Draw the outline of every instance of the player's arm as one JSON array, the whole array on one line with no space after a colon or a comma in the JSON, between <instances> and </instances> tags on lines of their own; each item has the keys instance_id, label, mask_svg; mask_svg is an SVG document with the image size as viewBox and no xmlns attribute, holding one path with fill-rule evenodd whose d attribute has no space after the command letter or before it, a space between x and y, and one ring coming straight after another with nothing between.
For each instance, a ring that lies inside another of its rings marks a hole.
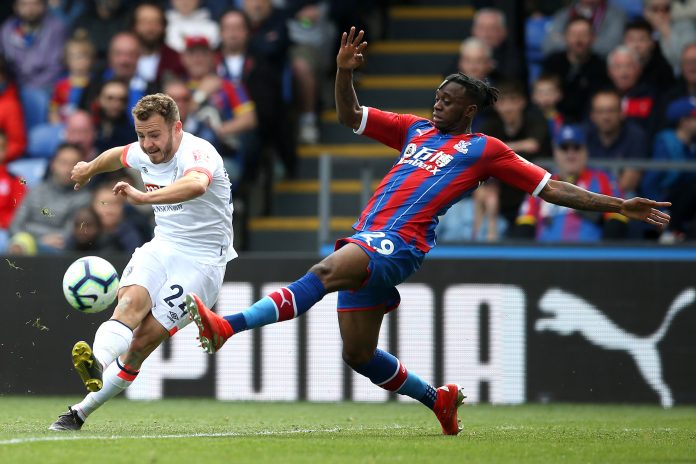
<instances>
[{"instance_id":1,"label":"player's arm","mask_svg":"<svg viewBox=\"0 0 696 464\"><path fill-rule=\"evenodd\" d=\"M93 160L89 162L79 161L73 168L71 174L71 178L75 183L74 189L78 190L91 179L94 175L105 172L109 172L117 170L123 167L121 156L125 147L121 146L108 149L102 153Z\"/></svg>"},{"instance_id":2,"label":"player's arm","mask_svg":"<svg viewBox=\"0 0 696 464\"><path fill-rule=\"evenodd\" d=\"M199 197L205 193L210 182L208 175L199 171L192 170L182 177L171 184L162 188L156 190L144 192L137 189L126 182L118 182L113 189L114 194L119 194L127 198L130 203L135 205L146 204L172 204L184 202Z\"/></svg>"},{"instance_id":3,"label":"player's arm","mask_svg":"<svg viewBox=\"0 0 696 464\"><path fill-rule=\"evenodd\" d=\"M351 27L350 32L342 34L340 47L336 58L337 66L337 71L335 85L335 97L338 120L344 125L350 127L355 130L359 129L362 116L362 111L353 84L353 70L360 66L364 60L363 53L368 43L362 40L365 32L361 30L355 37L355 27Z\"/></svg>"},{"instance_id":4,"label":"player's arm","mask_svg":"<svg viewBox=\"0 0 696 464\"><path fill-rule=\"evenodd\" d=\"M621 214L629 218L639 220L662 228L669 224L670 215L656 209L671 206L670 202L660 202L638 197L627 200L611 196L591 192L570 183L550 179L538 195L547 202L580 210L616 213Z\"/></svg>"}]
</instances>

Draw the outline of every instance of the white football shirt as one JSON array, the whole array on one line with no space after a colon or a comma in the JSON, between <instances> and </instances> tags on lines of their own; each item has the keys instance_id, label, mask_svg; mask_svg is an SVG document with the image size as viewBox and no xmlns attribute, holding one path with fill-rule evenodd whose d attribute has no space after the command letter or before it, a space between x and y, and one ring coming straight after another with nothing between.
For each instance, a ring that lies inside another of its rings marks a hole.
<instances>
[{"instance_id":1,"label":"white football shirt","mask_svg":"<svg viewBox=\"0 0 696 464\"><path fill-rule=\"evenodd\" d=\"M210 143L189 133L184 132L180 146L172 159L165 163L153 164L137 142L124 147L120 162L125 166L139 170L146 189L150 191L170 185L191 171L198 171L207 175L210 180L206 193L196 198L181 203L152 205L156 224L153 241L174 247L200 263L217 265L224 264L238 255L233 247L232 212L230 182L220 155Z\"/></svg>"}]
</instances>

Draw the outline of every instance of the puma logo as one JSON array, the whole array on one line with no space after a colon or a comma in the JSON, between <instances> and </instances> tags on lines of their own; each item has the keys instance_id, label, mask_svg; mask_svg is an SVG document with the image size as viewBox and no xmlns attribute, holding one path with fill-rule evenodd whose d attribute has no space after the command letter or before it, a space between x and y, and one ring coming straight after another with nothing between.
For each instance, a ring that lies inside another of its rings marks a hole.
<instances>
[{"instance_id":1,"label":"puma logo","mask_svg":"<svg viewBox=\"0 0 696 464\"><path fill-rule=\"evenodd\" d=\"M685 289L675 298L668 310L662 323L654 333L648 336L638 336L622 329L591 304L577 296L559 289L555 288L547 291L540 300L539 309L548 315L536 321L535 331L552 331L564 336L577 332L583 336L591 343L608 350L624 350L634 359L639 371L647 383L658 394L662 407L670 407L674 404L671 391L663 379L661 358L657 346L665 335L672 321L677 314L696 300L696 291L692 288Z\"/></svg>"},{"instance_id":2,"label":"puma logo","mask_svg":"<svg viewBox=\"0 0 696 464\"><path fill-rule=\"evenodd\" d=\"M288 288L284 287L268 295L273 301L275 305L277 314L277 320L280 321L288 320L296 317L297 313L294 301L294 295Z\"/></svg>"}]
</instances>

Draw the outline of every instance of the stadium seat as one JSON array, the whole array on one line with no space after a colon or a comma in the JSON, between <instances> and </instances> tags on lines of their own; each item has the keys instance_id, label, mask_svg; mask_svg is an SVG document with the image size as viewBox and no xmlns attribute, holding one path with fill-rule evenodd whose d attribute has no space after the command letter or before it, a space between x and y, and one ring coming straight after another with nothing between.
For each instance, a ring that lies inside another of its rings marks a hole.
<instances>
[{"instance_id":1,"label":"stadium seat","mask_svg":"<svg viewBox=\"0 0 696 464\"><path fill-rule=\"evenodd\" d=\"M26 130L28 131L32 128L40 124L47 123L48 119L49 98L49 94L39 89L25 88L20 89L20 98L24 115Z\"/></svg>"},{"instance_id":2,"label":"stadium seat","mask_svg":"<svg viewBox=\"0 0 696 464\"><path fill-rule=\"evenodd\" d=\"M37 158L33 159L23 158L10 162L7 166L8 170L13 174L25 180L27 187L31 188L33 186L41 182L45 175L49 163L48 159Z\"/></svg>"},{"instance_id":3,"label":"stadium seat","mask_svg":"<svg viewBox=\"0 0 696 464\"><path fill-rule=\"evenodd\" d=\"M4 229L0 229L0 254L4 254L7 248L7 247L9 240L9 233L8 231Z\"/></svg>"},{"instance_id":4,"label":"stadium seat","mask_svg":"<svg viewBox=\"0 0 696 464\"><path fill-rule=\"evenodd\" d=\"M531 83L537 78L541 71L541 67L544 56L542 49L542 44L547 32L551 19L550 17L542 16L531 17L526 20L525 27L525 37L526 57L528 65L528 70L529 82Z\"/></svg>"},{"instance_id":5,"label":"stadium seat","mask_svg":"<svg viewBox=\"0 0 696 464\"><path fill-rule=\"evenodd\" d=\"M56 149L63 139L63 125L57 124L44 123L35 126L28 131L28 139L27 156L33 158L52 158Z\"/></svg>"}]
</instances>

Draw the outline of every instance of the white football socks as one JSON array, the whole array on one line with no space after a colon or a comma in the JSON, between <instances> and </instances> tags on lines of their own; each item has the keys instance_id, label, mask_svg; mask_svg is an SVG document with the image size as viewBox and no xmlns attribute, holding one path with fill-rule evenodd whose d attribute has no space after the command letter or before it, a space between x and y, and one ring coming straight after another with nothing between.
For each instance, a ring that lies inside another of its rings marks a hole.
<instances>
[{"instance_id":1,"label":"white football socks","mask_svg":"<svg viewBox=\"0 0 696 464\"><path fill-rule=\"evenodd\" d=\"M89 393L81 402L72 406L72 409L75 410L83 421L93 412L106 402L126 389L133 381L138 373L126 373L116 362L112 362L103 373L103 385L102 389L96 392Z\"/></svg>"},{"instance_id":2,"label":"white football socks","mask_svg":"<svg viewBox=\"0 0 696 464\"><path fill-rule=\"evenodd\" d=\"M119 356L127 351L133 336L132 330L121 322L114 320L108 320L101 324L96 333L92 349L94 355L101 363L104 370Z\"/></svg>"}]
</instances>

